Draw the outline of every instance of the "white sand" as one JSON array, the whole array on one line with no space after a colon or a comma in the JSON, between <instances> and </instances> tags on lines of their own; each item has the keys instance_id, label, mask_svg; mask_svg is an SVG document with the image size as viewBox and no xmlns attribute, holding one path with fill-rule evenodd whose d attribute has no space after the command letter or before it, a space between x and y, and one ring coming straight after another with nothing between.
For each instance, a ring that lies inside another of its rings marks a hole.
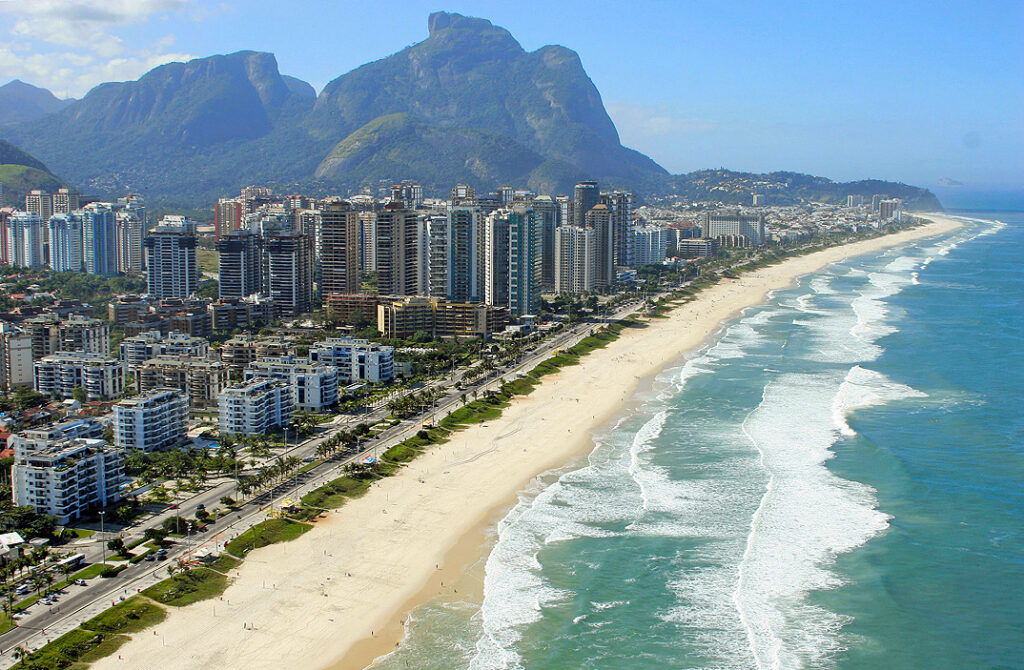
<instances>
[{"instance_id":1,"label":"white sand","mask_svg":"<svg viewBox=\"0 0 1024 670\"><path fill-rule=\"evenodd\" d=\"M449 443L432 448L398 475L377 483L365 497L352 502L297 540L252 552L221 599L173 611L156 629L138 634L116 654L93 665L95 669L130 668L192 669L363 668L377 656L393 648L401 636L401 622L410 610L452 584L465 567L478 559L483 545L481 529L495 521L534 476L564 464L592 447L591 431L619 410L643 378L656 373L698 345L743 308L761 303L769 291L790 286L795 279L841 259L954 229L960 223L938 215L928 215L935 222L919 229L810 254L715 286L664 319L652 319L648 328L627 330L621 338L543 382L531 395L514 401L500 419L456 433Z\"/></svg>"}]
</instances>

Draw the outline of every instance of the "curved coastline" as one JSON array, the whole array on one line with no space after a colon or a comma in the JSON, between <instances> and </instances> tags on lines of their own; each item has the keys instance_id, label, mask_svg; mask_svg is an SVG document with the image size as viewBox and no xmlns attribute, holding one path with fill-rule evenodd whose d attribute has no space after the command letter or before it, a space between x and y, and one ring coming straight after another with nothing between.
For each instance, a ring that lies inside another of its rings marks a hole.
<instances>
[{"instance_id":1,"label":"curved coastline","mask_svg":"<svg viewBox=\"0 0 1024 670\"><path fill-rule=\"evenodd\" d=\"M620 411L642 382L702 344L725 321L800 277L839 260L953 230L963 224L945 216L928 214L933 223L912 230L816 252L718 284L644 328L624 331L621 338L547 379L529 396L517 398L500 418L454 434L450 442L433 447L396 476L385 479L295 541L258 550L231 576L235 578L220 602L202 603L174 612L158 627L160 635L138 634L113 657L97 662L93 667L234 668L276 668L281 666L343 670L362 668L393 649L402 637L404 620L412 609L451 588L466 566L478 561L486 543L486 533L516 500L517 493L539 475L589 453L593 446L591 432Z\"/></svg>"}]
</instances>

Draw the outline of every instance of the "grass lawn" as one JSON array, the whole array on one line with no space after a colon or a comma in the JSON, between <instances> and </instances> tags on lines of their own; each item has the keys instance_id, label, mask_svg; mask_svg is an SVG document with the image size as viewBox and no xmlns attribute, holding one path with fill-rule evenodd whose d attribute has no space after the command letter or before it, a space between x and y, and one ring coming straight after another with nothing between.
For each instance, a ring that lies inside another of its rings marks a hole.
<instances>
[{"instance_id":1,"label":"grass lawn","mask_svg":"<svg viewBox=\"0 0 1024 670\"><path fill-rule=\"evenodd\" d=\"M242 561L223 554L206 566L219 572L224 573L241 565Z\"/></svg>"},{"instance_id":2,"label":"grass lawn","mask_svg":"<svg viewBox=\"0 0 1024 670\"><path fill-rule=\"evenodd\" d=\"M221 595L228 585L227 577L217 572L204 568L196 568L173 576L141 591L143 595L159 603L180 607Z\"/></svg>"},{"instance_id":3,"label":"grass lawn","mask_svg":"<svg viewBox=\"0 0 1024 670\"><path fill-rule=\"evenodd\" d=\"M302 506L309 509L315 517L323 509L334 509L342 507L349 499L361 496L369 487L371 479L360 479L344 476L333 480L302 497L301 502Z\"/></svg>"},{"instance_id":4,"label":"grass lawn","mask_svg":"<svg viewBox=\"0 0 1024 670\"><path fill-rule=\"evenodd\" d=\"M253 549L277 543L290 541L300 536L313 527L307 524L286 519L278 518L264 521L247 530L228 543L226 551L234 556L243 557Z\"/></svg>"},{"instance_id":5,"label":"grass lawn","mask_svg":"<svg viewBox=\"0 0 1024 670\"><path fill-rule=\"evenodd\" d=\"M196 262L200 272L208 272L214 274L218 273L219 263L219 258L216 251L210 249L196 248Z\"/></svg>"},{"instance_id":6,"label":"grass lawn","mask_svg":"<svg viewBox=\"0 0 1024 670\"><path fill-rule=\"evenodd\" d=\"M73 535L78 539L87 538L95 534L96 532L95 530L80 528L65 528L63 532Z\"/></svg>"},{"instance_id":7,"label":"grass lawn","mask_svg":"<svg viewBox=\"0 0 1024 670\"><path fill-rule=\"evenodd\" d=\"M81 627L88 630L106 634L125 634L138 632L161 622L166 618L166 612L163 608L148 600L139 596L133 596L82 624Z\"/></svg>"},{"instance_id":8,"label":"grass lawn","mask_svg":"<svg viewBox=\"0 0 1024 670\"><path fill-rule=\"evenodd\" d=\"M48 670L69 668L81 663L87 663L111 654L130 638L123 635L106 635L77 628L55 640L29 656L16 667L21 668Z\"/></svg>"}]
</instances>

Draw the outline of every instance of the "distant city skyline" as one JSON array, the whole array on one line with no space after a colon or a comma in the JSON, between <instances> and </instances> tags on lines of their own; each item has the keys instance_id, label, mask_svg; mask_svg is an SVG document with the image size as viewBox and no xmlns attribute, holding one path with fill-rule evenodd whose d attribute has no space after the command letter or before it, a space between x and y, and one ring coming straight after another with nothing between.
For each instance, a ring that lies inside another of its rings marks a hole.
<instances>
[{"instance_id":1,"label":"distant city skyline","mask_svg":"<svg viewBox=\"0 0 1024 670\"><path fill-rule=\"evenodd\" d=\"M350 2L309 2L296 6L259 0L245 3L195 0L39 0L29 3L0 0L6 46L0 46L0 83L16 78L48 88L61 97L80 97L99 82L134 79L161 63L247 49L274 52L282 72L310 82L318 91L333 78L426 38L426 15L442 9L485 18L506 29L530 52L546 44L560 44L578 52L625 144L647 154L673 173L718 167L755 172L793 170L844 180L880 178L932 187L945 199L958 191L1021 189L1024 170L1024 47L1017 31L1024 22L1024 3L990 2L978 5L868 2L845 6L807 2L766 5L732 2L696 5L641 0L624 11L618 3L595 1L582 13L578 3L455 2L444 6L413 0L398 7ZM942 187L944 178L962 183L964 187Z\"/></svg>"}]
</instances>

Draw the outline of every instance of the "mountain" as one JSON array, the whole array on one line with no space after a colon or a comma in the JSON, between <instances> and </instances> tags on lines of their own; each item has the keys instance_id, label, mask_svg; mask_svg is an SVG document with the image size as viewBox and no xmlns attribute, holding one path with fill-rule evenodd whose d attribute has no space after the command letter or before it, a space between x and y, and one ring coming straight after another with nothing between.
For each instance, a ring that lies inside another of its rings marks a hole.
<instances>
[{"instance_id":1,"label":"mountain","mask_svg":"<svg viewBox=\"0 0 1024 670\"><path fill-rule=\"evenodd\" d=\"M718 201L727 204L750 204L752 194L763 194L767 204L790 205L805 201L844 204L848 195L861 195L870 200L873 195L903 199L906 210L941 211L942 207L936 196L929 190L900 183L875 180L865 180L849 182L837 182L827 178L783 171L764 174L737 172L724 169L702 170L670 177L652 194L669 199L683 199L693 201Z\"/></svg>"},{"instance_id":2,"label":"mountain","mask_svg":"<svg viewBox=\"0 0 1024 670\"><path fill-rule=\"evenodd\" d=\"M314 195L347 192L405 178L417 180L431 193L444 193L453 183L464 182L486 191L503 184L529 187L543 193L566 193L581 179L597 179L605 186L625 186L642 195L707 192L707 179L696 174L673 176L648 157L624 146L577 54L562 46L546 46L528 53L508 31L482 19L439 11L429 16L427 39L333 79L318 95L308 83L280 73L273 54L247 51L158 66L136 81L100 84L79 100L44 116L0 127L0 135L32 152L86 192L113 195L129 190L145 193L150 202L167 207L202 208L248 184L264 184L283 192L301 191ZM804 193L839 199L847 194L829 180L795 175L772 181L778 200ZM715 196L728 195L728 188L714 191ZM879 192L897 195L897 191L879 187Z\"/></svg>"},{"instance_id":3,"label":"mountain","mask_svg":"<svg viewBox=\"0 0 1024 670\"><path fill-rule=\"evenodd\" d=\"M0 125L35 119L60 110L70 104L73 100L60 100L47 89L36 87L16 79L0 87Z\"/></svg>"},{"instance_id":4,"label":"mountain","mask_svg":"<svg viewBox=\"0 0 1024 670\"><path fill-rule=\"evenodd\" d=\"M547 161L556 161L566 168L558 190L567 190L581 174L623 183L668 174L648 157L623 147L598 93L575 52L560 46L549 46L527 53L509 32L485 20L440 12L429 15L429 38L382 60L363 66L330 82L320 95L308 122L311 134L322 137L343 137L341 144L374 120L402 113L433 133L450 132L488 136L492 145L515 143L517 156L533 151L539 160L514 180L537 188L535 170ZM459 162L463 155L453 155L446 162L446 172L460 172L467 179L490 186L497 183L479 172L476 161ZM403 158L402 143L408 138L408 126L402 126L390 140L385 129L377 129L377 143ZM318 167L317 177L328 178L343 176L328 163Z\"/></svg>"},{"instance_id":5,"label":"mountain","mask_svg":"<svg viewBox=\"0 0 1024 670\"><path fill-rule=\"evenodd\" d=\"M0 140L0 184L2 184L2 200L0 206L23 206L25 194L32 189L43 189L51 192L65 185L64 182L48 171L45 165L35 158L6 141Z\"/></svg>"},{"instance_id":6,"label":"mountain","mask_svg":"<svg viewBox=\"0 0 1024 670\"><path fill-rule=\"evenodd\" d=\"M272 54L245 52L159 66L136 81L103 84L55 114L0 128L0 135L30 149L89 192L114 193L132 188L170 205L201 206L248 183L267 183L282 189L302 188L312 192L345 191L382 180L417 179L428 189L445 189L458 180L485 189L510 182L548 191L568 191L578 179L589 177L624 185L661 179L668 174L648 157L623 147L598 93L574 51L553 45L527 53L507 31L484 20L437 12L429 17L426 40L332 80L318 96L309 84L279 73Z\"/></svg>"}]
</instances>

